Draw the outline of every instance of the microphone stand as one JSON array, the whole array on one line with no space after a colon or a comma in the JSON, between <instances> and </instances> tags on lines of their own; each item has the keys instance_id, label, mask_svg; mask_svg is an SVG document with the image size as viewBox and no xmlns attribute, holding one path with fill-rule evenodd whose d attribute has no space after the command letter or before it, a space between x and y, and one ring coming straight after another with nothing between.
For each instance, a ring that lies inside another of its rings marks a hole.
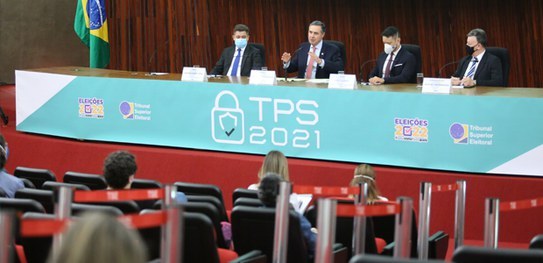
<instances>
[{"instance_id":1,"label":"microphone stand","mask_svg":"<svg viewBox=\"0 0 543 263\"><path fill-rule=\"evenodd\" d=\"M377 59L370 59L372 60L368 60L364 61L360 67L360 73L361 81L362 83L364 78L363 71L363 70L366 64L377 61Z\"/></svg>"},{"instance_id":2,"label":"microphone stand","mask_svg":"<svg viewBox=\"0 0 543 263\"><path fill-rule=\"evenodd\" d=\"M444 68L445 69L447 66L452 65L457 63L460 61L456 60L458 61L454 61L447 63L441 67L438 71L438 72L437 76L440 77L441 77L441 74Z\"/></svg>"}]
</instances>

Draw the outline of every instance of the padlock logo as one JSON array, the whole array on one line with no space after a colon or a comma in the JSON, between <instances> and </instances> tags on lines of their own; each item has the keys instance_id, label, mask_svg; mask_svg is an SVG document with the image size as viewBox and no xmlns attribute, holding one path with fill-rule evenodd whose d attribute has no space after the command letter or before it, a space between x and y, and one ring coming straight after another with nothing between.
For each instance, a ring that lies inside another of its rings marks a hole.
<instances>
[{"instance_id":1,"label":"padlock logo","mask_svg":"<svg viewBox=\"0 0 543 263\"><path fill-rule=\"evenodd\" d=\"M243 111L240 107L238 99L234 93L225 89L216 96L214 107L212 110L211 115L212 122L211 129L212 137L215 142L231 144L243 144L244 140L244 115ZM223 97L231 97L235 103L235 107L227 107L221 106L220 102Z\"/></svg>"}]
</instances>

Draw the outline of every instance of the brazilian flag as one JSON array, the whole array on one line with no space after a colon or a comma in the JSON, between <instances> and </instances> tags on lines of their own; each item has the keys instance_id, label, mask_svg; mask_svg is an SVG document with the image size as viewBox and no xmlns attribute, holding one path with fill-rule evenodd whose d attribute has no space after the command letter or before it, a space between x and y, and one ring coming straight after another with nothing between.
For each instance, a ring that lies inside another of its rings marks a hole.
<instances>
[{"instance_id":1,"label":"brazilian flag","mask_svg":"<svg viewBox=\"0 0 543 263\"><path fill-rule=\"evenodd\" d=\"M88 46L90 50L90 68L104 68L109 64L110 58L110 48L108 36L107 18L105 6L105 0L78 0L74 24L74 30L84 44Z\"/></svg>"}]
</instances>

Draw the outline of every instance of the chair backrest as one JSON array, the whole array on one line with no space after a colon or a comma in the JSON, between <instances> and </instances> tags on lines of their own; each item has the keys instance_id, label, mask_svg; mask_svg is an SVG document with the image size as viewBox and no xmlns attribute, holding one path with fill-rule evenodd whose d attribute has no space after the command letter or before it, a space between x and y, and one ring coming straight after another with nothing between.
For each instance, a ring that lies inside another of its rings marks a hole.
<instances>
[{"instance_id":1,"label":"chair backrest","mask_svg":"<svg viewBox=\"0 0 543 263\"><path fill-rule=\"evenodd\" d=\"M135 179L132 181L131 188L134 189L157 189L162 187L162 184L159 182L155 180L145 179Z\"/></svg>"},{"instance_id":2,"label":"chair backrest","mask_svg":"<svg viewBox=\"0 0 543 263\"><path fill-rule=\"evenodd\" d=\"M29 199L4 198L0 198L0 207L3 209L13 209L22 213L29 212L45 213L46 212L43 206L37 201Z\"/></svg>"},{"instance_id":3,"label":"chair backrest","mask_svg":"<svg viewBox=\"0 0 543 263\"><path fill-rule=\"evenodd\" d=\"M376 237L381 238L385 240L387 244L394 242L394 238L396 219L396 215L389 215L391 216L386 216L372 217L373 221L374 231ZM415 210L413 210L412 213L411 241L411 257L416 258L418 254L417 249L417 240L418 236L416 218L415 214Z\"/></svg>"},{"instance_id":4,"label":"chair backrest","mask_svg":"<svg viewBox=\"0 0 543 263\"><path fill-rule=\"evenodd\" d=\"M20 178L23 182L25 188L31 188L36 189L36 187L33 182L26 178ZM49 181L45 182L44 183L44 184L48 182L52 182L53 181ZM43 188L43 185L42 186Z\"/></svg>"},{"instance_id":5,"label":"chair backrest","mask_svg":"<svg viewBox=\"0 0 543 263\"><path fill-rule=\"evenodd\" d=\"M239 206L239 205L243 206L258 207L262 207L265 205L259 199L249 198L244 197L240 197L234 202L234 206Z\"/></svg>"},{"instance_id":6,"label":"chair backrest","mask_svg":"<svg viewBox=\"0 0 543 263\"><path fill-rule=\"evenodd\" d=\"M20 237L19 242L24 248L24 252L27 262L32 263L42 263L46 262L50 251L52 246L53 238L52 236L44 236L42 237ZM37 213L23 213L23 219L47 219L54 220L54 215L45 214Z\"/></svg>"},{"instance_id":7,"label":"chair backrest","mask_svg":"<svg viewBox=\"0 0 543 263\"><path fill-rule=\"evenodd\" d=\"M83 203L85 204L89 204L99 206L109 206L117 208L122 211L123 214L136 214L140 212L141 210L137 203L135 201L129 200L131 201L117 201L99 202L94 203L96 202Z\"/></svg>"},{"instance_id":8,"label":"chair backrest","mask_svg":"<svg viewBox=\"0 0 543 263\"><path fill-rule=\"evenodd\" d=\"M54 198L53 191L49 190L35 189L29 189L23 188L18 190L17 191L14 197L18 199L30 199L34 200L38 202L42 205L46 212L46 213L53 214L54 212Z\"/></svg>"},{"instance_id":9,"label":"chair backrest","mask_svg":"<svg viewBox=\"0 0 543 263\"><path fill-rule=\"evenodd\" d=\"M77 190L81 190L90 191L90 189L88 186L81 184L75 184L69 183L57 182L47 181L42 185L42 189L45 190L56 190L60 187L63 186L75 188Z\"/></svg>"},{"instance_id":10,"label":"chair backrest","mask_svg":"<svg viewBox=\"0 0 543 263\"><path fill-rule=\"evenodd\" d=\"M265 57L266 59L265 52L265 48L263 44L259 43L248 43L249 46L252 46L258 49L260 53L262 62L263 67L264 66L266 66L266 64Z\"/></svg>"},{"instance_id":11,"label":"chair backrest","mask_svg":"<svg viewBox=\"0 0 543 263\"><path fill-rule=\"evenodd\" d=\"M415 66L416 71L415 73L421 73L422 71L422 63L421 50L419 45L411 44L402 44L401 47L406 49L408 51L415 56L416 62L416 68ZM416 83L416 74L415 74L412 79L411 82Z\"/></svg>"},{"instance_id":12,"label":"chair backrest","mask_svg":"<svg viewBox=\"0 0 543 263\"><path fill-rule=\"evenodd\" d=\"M339 49L341 54L341 58L343 62L344 68L346 68L347 64L346 51L344 43L340 41L334 40L324 40L325 43L327 43L335 45Z\"/></svg>"},{"instance_id":13,"label":"chair backrest","mask_svg":"<svg viewBox=\"0 0 543 263\"><path fill-rule=\"evenodd\" d=\"M449 235L443 232L443 231L439 231L433 235L429 237L428 242L429 242L428 249L428 258L431 259L445 259L447 253L449 241Z\"/></svg>"},{"instance_id":14,"label":"chair backrest","mask_svg":"<svg viewBox=\"0 0 543 263\"><path fill-rule=\"evenodd\" d=\"M424 262L429 263L444 263L444 261L434 260L427 260L407 259L393 258L389 256L385 256L371 255L364 254L362 255L357 255L352 258L349 262L350 263L420 263Z\"/></svg>"},{"instance_id":15,"label":"chair backrest","mask_svg":"<svg viewBox=\"0 0 543 263\"><path fill-rule=\"evenodd\" d=\"M217 198L220 202L222 206L219 211L223 217L221 221L228 221L228 216L227 218L222 192L218 186L210 184L187 183L183 182L176 182L174 185L176 186L178 191L182 192L186 195L195 195L212 196Z\"/></svg>"},{"instance_id":16,"label":"chair backrest","mask_svg":"<svg viewBox=\"0 0 543 263\"><path fill-rule=\"evenodd\" d=\"M214 229L212 221L206 216L202 214L186 212L184 215L185 234L184 235L183 261L184 262L219 263L219 256L218 254L214 236Z\"/></svg>"},{"instance_id":17,"label":"chair backrest","mask_svg":"<svg viewBox=\"0 0 543 263\"><path fill-rule=\"evenodd\" d=\"M67 172L66 172L63 178L63 182L67 183L78 184L82 184L87 186L92 190L102 190L107 188L107 184L104 177L101 176L97 174L82 173L78 172L69 171Z\"/></svg>"},{"instance_id":18,"label":"chair backrest","mask_svg":"<svg viewBox=\"0 0 543 263\"><path fill-rule=\"evenodd\" d=\"M89 211L106 213L115 216L121 216L124 214L123 213L119 208L112 206L99 205L87 204L73 203L71 206L73 216L77 216L85 212L89 212Z\"/></svg>"},{"instance_id":19,"label":"chair backrest","mask_svg":"<svg viewBox=\"0 0 543 263\"><path fill-rule=\"evenodd\" d=\"M538 250L520 249L498 249L479 247L462 246L454 251L452 261L456 263L467 263L490 262L502 263L508 262L539 263L543 262L543 251Z\"/></svg>"},{"instance_id":20,"label":"chair backrest","mask_svg":"<svg viewBox=\"0 0 543 263\"><path fill-rule=\"evenodd\" d=\"M199 202L208 203L213 205L216 207L220 214L221 220L222 221L228 222L229 221L225 211L224 204L220 202L220 200L213 196L197 195L187 195L186 198L189 203L194 202Z\"/></svg>"},{"instance_id":21,"label":"chair backrest","mask_svg":"<svg viewBox=\"0 0 543 263\"><path fill-rule=\"evenodd\" d=\"M33 183L35 187L39 189L42 188L43 183L47 181L56 181L56 178L53 172L49 170L45 169L32 168L19 166L18 168L17 166L14 172L14 176L18 177L19 178L25 178L29 180Z\"/></svg>"},{"instance_id":22,"label":"chair backrest","mask_svg":"<svg viewBox=\"0 0 543 263\"><path fill-rule=\"evenodd\" d=\"M543 235L541 234L536 236L530 241L529 249L543 249Z\"/></svg>"},{"instance_id":23,"label":"chair backrest","mask_svg":"<svg viewBox=\"0 0 543 263\"><path fill-rule=\"evenodd\" d=\"M336 217L336 232L335 243L340 243L348 248L348 258L352 258L353 234L353 227L354 221L353 217ZM375 240L375 236L373 222L372 218L366 218L365 243L365 252L369 254L377 254L377 246ZM316 218L318 214L317 207L316 205L308 208L305 213L312 226L317 227ZM338 203L345 203L354 205L354 200L338 200Z\"/></svg>"},{"instance_id":24,"label":"chair backrest","mask_svg":"<svg viewBox=\"0 0 543 263\"><path fill-rule=\"evenodd\" d=\"M243 254L253 250L261 250L267 257L267 261L271 262L273 258L273 248L275 224L275 208L253 207L237 206L233 208L231 215L232 223L232 235L235 251L239 254ZM293 211L289 211L289 230L287 254L287 262L307 262L308 258L307 250L300 225L299 216Z\"/></svg>"},{"instance_id":25,"label":"chair backrest","mask_svg":"<svg viewBox=\"0 0 543 263\"><path fill-rule=\"evenodd\" d=\"M498 57L501 61L502 66L503 82L502 86L508 86L509 73L510 69L510 59L508 51L506 48L496 47L486 47L486 51Z\"/></svg>"},{"instance_id":26,"label":"chair backrest","mask_svg":"<svg viewBox=\"0 0 543 263\"><path fill-rule=\"evenodd\" d=\"M207 203L202 203L191 202L184 204L184 208L186 212L200 213L208 217L211 221L213 225L216 236L216 242L218 247L228 249L229 247L226 242L222 231L221 220L220 215L217 209L214 205Z\"/></svg>"},{"instance_id":27,"label":"chair backrest","mask_svg":"<svg viewBox=\"0 0 543 263\"><path fill-rule=\"evenodd\" d=\"M234 204L237 199L241 197L249 198L258 199L258 191L244 188L237 188L233 191L232 196L232 204Z\"/></svg>"}]
</instances>

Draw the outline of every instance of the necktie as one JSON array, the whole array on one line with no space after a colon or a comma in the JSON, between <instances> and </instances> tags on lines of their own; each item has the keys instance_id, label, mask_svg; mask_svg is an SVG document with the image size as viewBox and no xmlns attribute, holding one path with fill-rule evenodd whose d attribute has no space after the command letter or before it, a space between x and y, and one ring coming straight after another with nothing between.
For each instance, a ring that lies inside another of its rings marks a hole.
<instances>
[{"instance_id":1,"label":"necktie","mask_svg":"<svg viewBox=\"0 0 543 263\"><path fill-rule=\"evenodd\" d=\"M315 62L315 60L312 56L307 66L305 76L306 79L310 79L312 77L313 65ZM315 45L314 47L313 45L312 50L313 48L312 52L315 53L316 49Z\"/></svg>"},{"instance_id":2,"label":"necktie","mask_svg":"<svg viewBox=\"0 0 543 263\"><path fill-rule=\"evenodd\" d=\"M237 76L237 73L240 61L241 54L241 50L239 47L237 50L237 56L235 58L233 66L231 73L231 76Z\"/></svg>"},{"instance_id":3,"label":"necktie","mask_svg":"<svg viewBox=\"0 0 543 263\"><path fill-rule=\"evenodd\" d=\"M386 78L390 76L390 73L393 60L394 56L394 53L391 53L390 55L390 59L388 61L386 66L385 71L384 77Z\"/></svg>"},{"instance_id":4,"label":"necktie","mask_svg":"<svg viewBox=\"0 0 543 263\"><path fill-rule=\"evenodd\" d=\"M475 67L478 61L478 60L475 56L472 61L472 63L469 69L467 75L466 73L466 77L468 77L472 79L473 79L473 78L475 71Z\"/></svg>"}]
</instances>

